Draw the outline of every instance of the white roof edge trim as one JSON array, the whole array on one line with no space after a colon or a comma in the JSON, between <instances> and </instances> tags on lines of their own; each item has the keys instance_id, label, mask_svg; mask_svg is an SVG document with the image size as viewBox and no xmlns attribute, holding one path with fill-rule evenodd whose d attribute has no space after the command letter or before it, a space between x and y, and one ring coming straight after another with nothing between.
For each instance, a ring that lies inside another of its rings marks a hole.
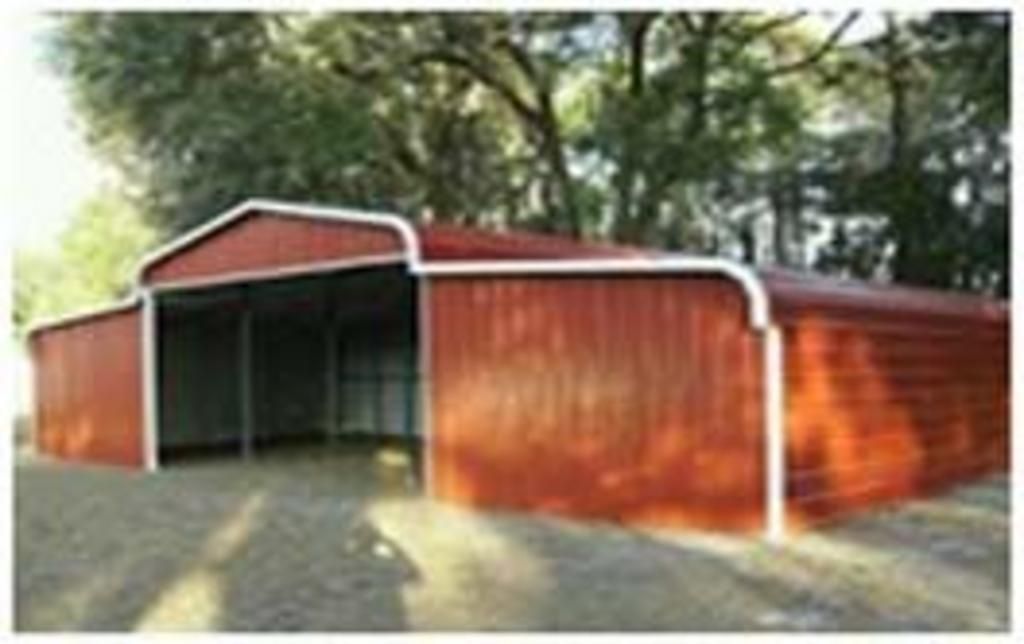
<instances>
[{"instance_id":1,"label":"white roof edge trim","mask_svg":"<svg viewBox=\"0 0 1024 644\"><path fill-rule=\"evenodd\" d=\"M398 253L368 255L354 259L348 258L299 264L269 270L249 270L225 273L213 276L157 283L146 287L148 291L157 294L179 291L192 291L258 282L265 282L296 277L303 277L343 270L404 265L407 259L404 254Z\"/></svg>"},{"instance_id":2,"label":"white roof edge trim","mask_svg":"<svg viewBox=\"0 0 1024 644\"><path fill-rule=\"evenodd\" d=\"M94 318L129 310L141 304L142 300L137 292L111 304L100 306L69 314L45 319L31 325L27 330L26 336L31 336L39 332L61 327Z\"/></svg>"},{"instance_id":3,"label":"white roof edge trim","mask_svg":"<svg viewBox=\"0 0 1024 644\"><path fill-rule=\"evenodd\" d=\"M430 276L551 274L579 274L608 272L619 273L707 273L724 275L739 284L748 300L750 325L757 329L767 329L771 322L769 297L766 287L754 270L742 264L723 258L695 257L663 255L649 258L554 260L448 261L429 262L418 266L418 272Z\"/></svg>"},{"instance_id":4,"label":"white roof edge trim","mask_svg":"<svg viewBox=\"0 0 1024 644\"><path fill-rule=\"evenodd\" d=\"M405 255L411 268L420 262L420 244L415 229L409 221L396 214L291 202L260 198L249 198L198 226L173 239L144 256L137 269L135 282L138 288L145 288L144 279L145 271L156 263L220 230L253 211L269 212L275 215L372 225L389 228L398 234L405 248Z\"/></svg>"},{"instance_id":5,"label":"white roof edge trim","mask_svg":"<svg viewBox=\"0 0 1024 644\"><path fill-rule=\"evenodd\" d=\"M648 258L609 258L534 260L483 260L423 262L420 241L413 224L397 214L293 202L262 198L251 198L243 201L199 226L147 254L139 264L136 277L136 290L147 291L143 278L145 271L152 265L216 232L252 211L268 212L277 215L376 225L389 228L397 233L405 246L405 256L410 272L415 275L430 276L485 274L548 274L618 272L714 273L729 277L740 285L748 299L750 323L753 328L764 329L771 324L769 296L763 282L751 268L737 262L723 258L662 255Z\"/></svg>"}]
</instances>

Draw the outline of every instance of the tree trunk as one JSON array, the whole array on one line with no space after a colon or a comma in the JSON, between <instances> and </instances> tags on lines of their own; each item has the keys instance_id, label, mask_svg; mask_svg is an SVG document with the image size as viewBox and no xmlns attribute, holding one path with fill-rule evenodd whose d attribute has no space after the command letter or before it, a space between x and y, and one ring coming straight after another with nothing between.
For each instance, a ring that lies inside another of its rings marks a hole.
<instances>
[{"instance_id":1,"label":"tree trunk","mask_svg":"<svg viewBox=\"0 0 1024 644\"><path fill-rule=\"evenodd\" d=\"M802 221L803 195L800 174L795 169L785 169L773 175L770 180L769 199L771 205L773 237L772 241L774 261L779 266L790 268L802 268L804 261L804 237L802 229Z\"/></svg>"},{"instance_id":2,"label":"tree trunk","mask_svg":"<svg viewBox=\"0 0 1024 644\"><path fill-rule=\"evenodd\" d=\"M558 220L555 230L575 237L583 237L583 224L576 197L575 186L569 171L560 130L554 111L550 94L546 92L541 97L541 108L542 122L540 130L542 155L545 159L553 180L554 193L558 202Z\"/></svg>"},{"instance_id":3,"label":"tree trunk","mask_svg":"<svg viewBox=\"0 0 1024 644\"><path fill-rule=\"evenodd\" d=\"M781 184L780 178L778 174L771 177L771 185L769 189L769 200L771 207L773 236L772 241L774 260L775 264L779 266L788 267L790 263L788 243L788 210L784 193L784 188Z\"/></svg>"},{"instance_id":4,"label":"tree trunk","mask_svg":"<svg viewBox=\"0 0 1024 644\"><path fill-rule=\"evenodd\" d=\"M624 241L635 241L635 199L640 151L638 140L643 125L634 113L626 117L623 123L620 157L617 161L617 167L613 180L616 199L612 235L613 239ZM646 38L655 16L651 14L630 14L619 17L627 37L626 50L629 79L628 93L629 111L637 110L644 94L646 79Z\"/></svg>"},{"instance_id":5,"label":"tree trunk","mask_svg":"<svg viewBox=\"0 0 1024 644\"><path fill-rule=\"evenodd\" d=\"M885 17L886 27L884 46L885 79L890 103L888 118L889 147L884 187L886 191L885 199L893 233L895 248L892 263L892 277L898 281L916 281L916 241L911 220L917 213L908 210L907 191L911 170L908 166L907 153L908 128L906 63L900 40L899 27L893 14L888 12Z\"/></svg>"},{"instance_id":6,"label":"tree trunk","mask_svg":"<svg viewBox=\"0 0 1024 644\"><path fill-rule=\"evenodd\" d=\"M742 261L747 264L753 265L757 263L756 239L751 222L744 222L741 226L739 234L742 252Z\"/></svg>"},{"instance_id":7,"label":"tree trunk","mask_svg":"<svg viewBox=\"0 0 1024 644\"><path fill-rule=\"evenodd\" d=\"M687 53L692 55L692 81L687 92L687 98L690 109L690 116L687 128L687 137L689 141L701 137L706 130L707 120L707 86L710 64L710 52L720 15L713 13L705 15L697 34L695 42L689 47L684 47L684 57Z\"/></svg>"}]
</instances>

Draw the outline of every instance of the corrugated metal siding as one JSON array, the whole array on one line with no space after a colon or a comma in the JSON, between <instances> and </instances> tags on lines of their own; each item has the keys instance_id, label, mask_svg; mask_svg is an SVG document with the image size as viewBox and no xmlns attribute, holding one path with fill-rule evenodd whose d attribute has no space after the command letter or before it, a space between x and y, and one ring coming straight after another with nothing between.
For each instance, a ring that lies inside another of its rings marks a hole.
<instances>
[{"instance_id":1,"label":"corrugated metal siding","mask_svg":"<svg viewBox=\"0 0 1024 644\"><path fill-rule=\"evenodd\" d=\"M737 285L708 277L578 277L434 278L429 289L431 449L434 492L442 498L469 504L516 508L657 525L683 525L756 530L763 525L763 437L761 340L747 325L746 302Z\"/></svg>"},{"instance_id":2,"label":"corrugated metal siding","mask_svg":"<svg viewBox=\"0 0 1024 644\"><path fill-rule=\"evenodd\" d=\"M153 284L220 276L233 273L280 268L320 262L387 254L403 254L405 250L397 233L387 228L373 225L261 214L254 212L150 267L146 272L145 282Z\"/></svg>"},{"instance_id":3,"label":"corrugated metal siding","mask_svg":"<svg viewBox=\"0 0 1024 644\"><path fill-rule=\"evenodd\" d=\"M35 369L35 445L44 454L67 460L141 467L143 463L143 424L141 350L141 315L138 308L95 317L41 331L31 337Z\"/></svg>"},{"instance_id":4,"label":"corrugated metal siding","mask_svg":"<svg viewBox=\"0 0 1024 644\"><path fill-rule=\"evenodd\" d=\"M887 501L924 495L950 484L1008 467L1009 397L1008 324L971 317L849 308L845 309L807 304L796 306L792 299L782 315L785 335L787 440L789 517L796 524L817 523Z\"/></svg>"}]
</instances>

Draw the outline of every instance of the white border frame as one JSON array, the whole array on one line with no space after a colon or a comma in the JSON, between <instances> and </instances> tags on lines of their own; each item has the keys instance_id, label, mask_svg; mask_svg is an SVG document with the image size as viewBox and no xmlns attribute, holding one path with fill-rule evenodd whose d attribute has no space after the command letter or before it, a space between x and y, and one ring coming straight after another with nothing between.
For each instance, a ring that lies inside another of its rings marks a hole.
<instances>
[{"instance_id":1,"label":"white border frame","mask_svg":"<svg viewBox=\"0 0 1024 644\"><path fill-rule=\"evenodd\" d=\"M765 519L764 536L770 541L780 542L785 536L785 490L786 486L785 453L783 336L781 328L771 322L769 294L762 281L752 269L726 259L663 255L651 258L520 261L515 260L493 261L428 262L421 267L422 274L435 277L482 275L506 276L515 275L584 275L607 274L719 274L736 281L747 296L749 324L753 330L761 332L763 356L764 453L765 473L764 499Z\"/></svg>"},{"instance_id":2,"label":"white border frame","mask_svg":"<svg viewBox=\"0 0 1024 644\"><path fill-rule=\"evenodd\" d=\"M431 330L429 300L430 279L422 274L415 278L417 304L417 318L418 358L417 371L419 386L419 404L418 408L420 428L421 451L420 455L424 494L429 498L433 498L434 484L433 460L431 456L432 444L431 418L432 404L430 375L431 355Z\"/></svg>"},{"instance_id":3,"label":"white border frame","mask_svg":"<svg viewBox=\"0 0 1024 644\"><path fill-rule=\"evenodd\" d=\"M743 265L724 259L714 258L662 255L649 258L609 258L554 260L451 261L431 262L421 265L420 271L427 276L509 275L568 275L671 273L700 274L716 274L723 275L737 282L747 297L749 308L749 323L753 329L766 329L770 323L769 299L766 289L754 271Z\"/></svg>"},{"instance_id":4,"label":"white border frame","mask_svg":"<svg viewBox=\"0 0 1024 644\"><path fill-rule=\"evenodd\" d=\"M246 200L144 256L137 269L136 283L139 288L146 288L145 273L153 266L250 214L262 212L291 217L359 224L389 228L398 234L405 248L405 256L410 266L418 265L420 261L419 239L412 224L396 214L374 212L287 202L268 199L254 198ZM266 271L269 275L275 271Z\"/></svg>"},{"instance_id":5,"label":"white border frame","mask_svg":"<svg viewBox=\"0 0 1024 644\"><path fill-rule=\"evenodd\" d=\"M785 370L784 351L784 336L782 328L776 324L764 329L763 339L764 383L763 397L765 425L765 470L766 474L765 505L766 518L765 535L768 540L778 542L784 540L786 533L785 515L786 503L786 449L784 415L785 406L784 377Z\"/></svg>"},{"instance_id":6,"label":"white border frame","mask_svg":"<svg viewBox=\"0 0 1024 644\"><path fill-rule=\"evenodd\" d=\"M156 297L153 292L145 291L142 295L142 336L141 340L142 352L143 407L144 465L146 470L152 472L157 471L159 467L159 410L158 379L157 322L158 318Z\"/></svg>"},{"instance_id":7,"label":"white border frame","mask_svg":"<svg viewBox=\"0 0 1024 644\"><path fill-rule=\"evenodd\" d=\"M263 199L248 199L145 256L136 271L136 295L127 303L97 311L67 317L34 326L31 333L135 306L142 300L144 325L143 350L146 460L147 470L157 470L158 423L156 369L156 294L163 291L200 289L212 286L377 265L383 263L405 263L417 286L418 333L420 346L420 420L422 427L424 489L432 497L433 475L430 454L431 439L430 416L429 278L433 277L543 275L666 274L719 274L739 284L748 302L749 325L762 334L764 356L765 454L765 537L776 541L785 535L785 451L783 353L781 330L772 324L768 290L755 270L729 259L675 255L660 255L647 258L616 258L423 262L420 241L413 225L399 215ZM251 213L257 213L378 226L395 231L404 246L404 253L359 260L322 262L263 271L241 271L220 277L148 285L145 280L147 270Z\"/></svg>"},{"instance_id":8,"label":"white border frame","mask_svg":"<svg viewBox=\"0 0 1024 644\"><path fill-rule=\"evenodd\" d=\"M403 254L392 253L368 256L356 259L334 260L302 264L297 266L273 269L229 272L210 278L200 278L163 282L145 287L147 291L158 293L201 290L234 285L277 280L339 271L388 266L405 265L407 261Z\"/></svg>"},{"instance_id":9,"label":"white border frame","mask_svg":"<svg viewBox=\"0 0 1024 644\"><path fill-rule=\"evenodd\" d=\"M135 293L123 299L108 305L88 309L71 314L45 319L30 326L27 330L27 336L30 337L39 332L53 330L65 326L69 326L92 318L101 317L127 311L137 307L142 303L143 299L139 293Z\"/></svg>"}]
</instances>

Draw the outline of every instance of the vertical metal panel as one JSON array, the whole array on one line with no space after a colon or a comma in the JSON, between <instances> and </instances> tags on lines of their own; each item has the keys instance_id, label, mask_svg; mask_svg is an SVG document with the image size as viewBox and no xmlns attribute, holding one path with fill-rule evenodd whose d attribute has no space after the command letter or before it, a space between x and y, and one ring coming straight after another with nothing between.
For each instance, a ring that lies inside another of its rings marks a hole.
<instances>
[{"instance_id":1,"label":"vertical metal panel","mask_svg":"<svg viewBox=\"0 0 1024 644\"><path fill-rule=\"evenodd\" d=\"M787 312L786 373L786 409L789 468L789 514L803 525L814 524L886 502L929 494L953 484L1008 467L1009 397L1008 324L977 318L901 314L897 311L844 311L807 304Z\"/></svg>"},{"instance_id":2,"label":"vertical metal panel","mask_svg":"<svg viewBox=\"0 0 1024 644\"><path fill-rule=\"evenodd\" d=\"M255 213L174 254L148 269L144 278L149 285L249 271L263 270L370 255L405 252L401 240L394 231L371 225L343 222L320 221Z\"/></svg>"},{"instance_id":3,"label":"vertical metal panel","mask_svg":"<svg viewBox=\"0 0 1024 644\"><path fill-rule=\"evenodd\" d=\"M749 530L764 528L764 442L761 339L748 327L743 294L732 282L718 278L593 276L587 277L445 277L432 280L429 296L432 487L438 497L470 504L524 509L656 525L684 525Z\"/></svg>"},{"instance_id":4,"label":"vertical metal panel","mask_svg":"<svg viewBox=\"0 0 1024 644\"><path fill-rule=\"evenodd\" d=\"M60 459L141 467L145 464L144 439L140 309L136 308L97 316L38 332L32 339L35 373L36 427L37 447L42 453Z\"/></svg>"}]
</instances>

